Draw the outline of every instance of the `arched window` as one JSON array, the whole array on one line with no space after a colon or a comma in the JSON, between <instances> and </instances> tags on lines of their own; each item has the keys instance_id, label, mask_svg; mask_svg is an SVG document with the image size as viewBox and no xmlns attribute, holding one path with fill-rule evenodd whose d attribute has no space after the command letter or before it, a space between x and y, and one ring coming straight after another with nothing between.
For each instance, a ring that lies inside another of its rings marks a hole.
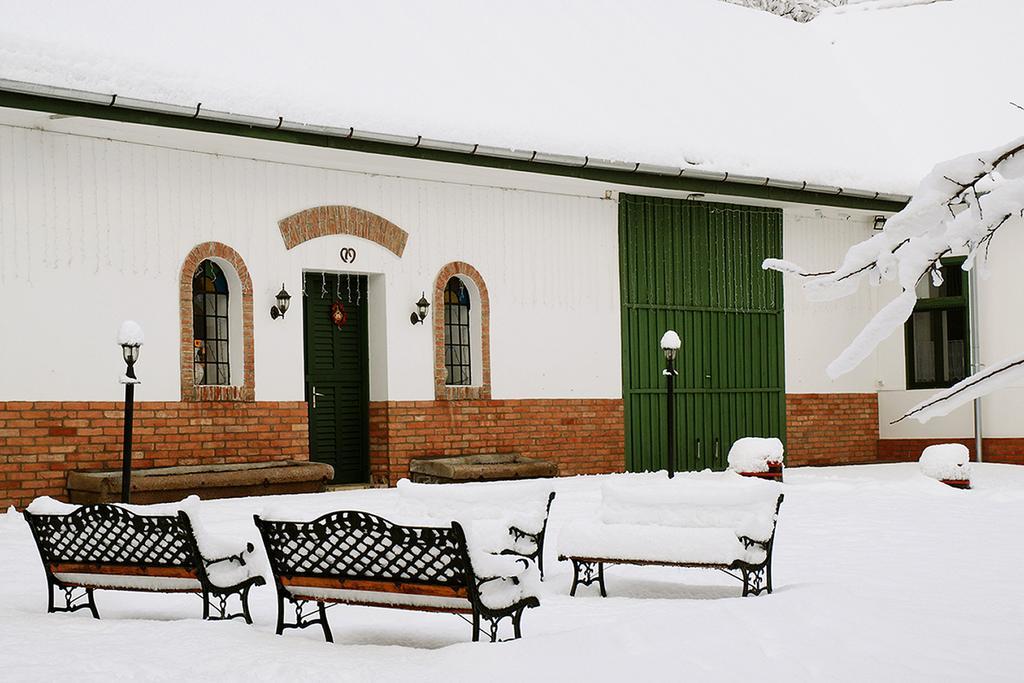
<instances>
[{"instance_id":1,"label":"arched window","mask_svg":"<svg viewBox=\"0 0 1024 683\"><path fill-rule=\"evenodd\" d=\"M489 339L489 321L490 303L486 285L480 273L470 264L460 261L448 263L441 269L434 281L433 298L434 383L436 399L448 401L467 400L489 400L491 396L491 381Z\"/></svg>"},{"instance_id":2,"label":"arched window","mask_svg":"<svg viewBox=\"0 0 1024 683\"><path fill-rule=\"evenodd\" d=\"M467 386L472 384L472 343L470 319L471 311L471 303L470 294L466 286L459 277L451 277L446 284L444 292L444 355L446 374L446 386Z\"/></svg>"},{"instance_id":3,"label":"arched window","mask_svg":"<svg viewBox=\"0 0 1024 683\"><path fill-rule=\"evenodd\" d=\"M212 260L208 259L200 263L192 277L192 311L194 346L194 385L227 385L231 384L230 369L230 321L229 310L230 294L228 282L221 267Z\"/></svg>"}]
</instances>

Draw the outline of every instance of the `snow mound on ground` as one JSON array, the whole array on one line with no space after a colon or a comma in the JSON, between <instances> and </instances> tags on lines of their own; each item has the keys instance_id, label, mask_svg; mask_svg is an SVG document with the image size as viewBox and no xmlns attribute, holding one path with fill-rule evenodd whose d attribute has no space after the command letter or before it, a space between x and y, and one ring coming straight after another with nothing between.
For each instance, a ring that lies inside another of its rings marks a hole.
<instances>
[{"instance_id":1,"label":"snow mound on ground","mask_svg":"<svg viewBox=\"0 0 1024 683\"><path fill-rule=\"evenodd\" d=\"M940 480L970 480L970 457L968 448L961 444L951 443L932 445L924 449L919 461L922 473L926 476Z\"/></svg>"},{"instance_id":2,"label":"snow mound on ground","mask_svg":"<svg viewBox=\"0 0 1024 683\"><path fill-rule=\"evenodd\" d=\"M739 472L765 472L769 470L769 463L782 463L784 459L784 448L782 442L777 438L743 437L734 442L728 454L727 458L730 469Z\"/></svg>"}]
</instances>

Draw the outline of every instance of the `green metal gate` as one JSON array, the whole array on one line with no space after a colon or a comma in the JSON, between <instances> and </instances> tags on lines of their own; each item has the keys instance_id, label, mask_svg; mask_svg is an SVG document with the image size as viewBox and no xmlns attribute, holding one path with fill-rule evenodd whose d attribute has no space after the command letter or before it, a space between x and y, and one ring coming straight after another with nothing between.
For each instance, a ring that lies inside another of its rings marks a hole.
<instances>
[{"instance_id":1,"label":"green metal gate","mask_svg":"<svg viewBox=\"0 0 1024 683\"><path fill-rule=\"evenodd\" d=\"M783 297L781 274L762 270L762 259L782 256L782 210L690 201L624 194L620 196L619 230L626 466L631 471L664 469L667 465L666 384L660 338L665 330L675 329L683 340L677 361L678 372L676 410L677 470L724 469L728 450L735 439L744 436L785 437L785 395Z\"/></svg>"}]
</instances>

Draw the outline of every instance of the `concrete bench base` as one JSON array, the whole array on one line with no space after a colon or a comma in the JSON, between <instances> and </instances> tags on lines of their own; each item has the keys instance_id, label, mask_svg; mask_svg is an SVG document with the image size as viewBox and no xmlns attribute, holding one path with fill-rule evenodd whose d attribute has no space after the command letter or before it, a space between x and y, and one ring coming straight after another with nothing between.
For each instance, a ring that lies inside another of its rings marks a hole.
<instances>
[{"instance_id":1,"label":"concrete bench base","mask_svg":"<svg viewBox=\"0 0 1024 683\"><path fill-rule=\"evenodd\" d=\"M410 479L417 483L455 483L462 482L508 480L558 476L558 464L549 461L527 458L517 454L479 454L451 457L414 459L410 463Z\"/></svg>"},{"instance_id":2,"label":"concrete bench base","mask_svg":"<svg viewBox=\"0 0 1024 683\"><path fill-rule=\"evenodd\" d=\"M299 493L323 492L333 477L333 467L323 463L292 461L275 461L258 463L163 467L134 470L131 479L131 503L148 504L178 501L190 495L196 495L204 499ZM120 502L121 471L103 471L76 471L68 473L67 488L70 502L76 504Z\"/></svg>"}]
</instances>

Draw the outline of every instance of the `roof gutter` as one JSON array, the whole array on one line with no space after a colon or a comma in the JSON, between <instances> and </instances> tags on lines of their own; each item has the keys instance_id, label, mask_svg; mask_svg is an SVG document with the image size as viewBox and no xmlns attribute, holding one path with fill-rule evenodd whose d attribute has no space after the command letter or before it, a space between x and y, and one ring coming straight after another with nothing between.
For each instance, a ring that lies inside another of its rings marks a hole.
<instances>
[{"instance_id":1,"label":"roof gutter","mask_svg":"<svg viewBox=\"0 0 1024 683\"><path fill-rule=\"evenodd\" d=\"M237 114L204 108L201 103L186 106L5 79L0 79L0 106L87 117L188 129L362 151L592 179L630 185L772 199L808 204L817 204L890 212L898 211L911 199L904 195L739 174L556 154L358 130L351 127L322 126L288 120Z\"/></svg>"}]
</instances>

